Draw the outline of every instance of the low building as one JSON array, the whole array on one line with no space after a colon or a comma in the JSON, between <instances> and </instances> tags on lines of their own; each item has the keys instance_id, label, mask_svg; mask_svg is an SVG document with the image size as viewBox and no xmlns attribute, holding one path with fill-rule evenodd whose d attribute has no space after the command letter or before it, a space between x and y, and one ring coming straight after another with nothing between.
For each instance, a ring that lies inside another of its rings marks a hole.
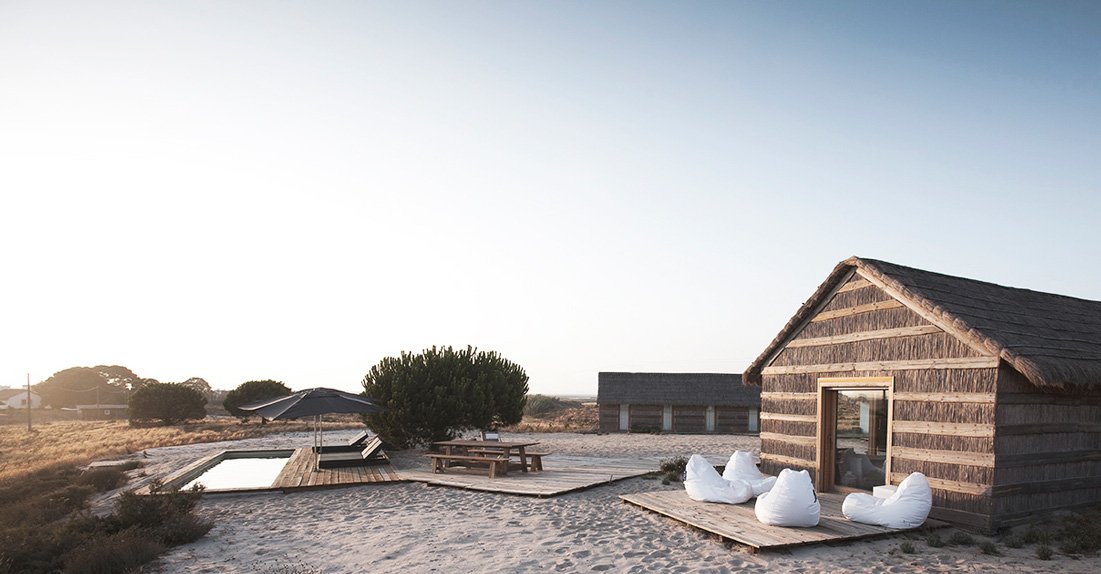
<instances>
[{"instance_id":1,"label":"low building","mask_svg":"<svg viewBox=\"0 0 1101 574\"><path fill-rule=\"evenodd\" d=\"M0 409L26 409L28 405L28 391L25 389L0 389ZM29 396L30 408L35 409L41 408L42 404L41 396L37 393L30 391Z\"/></svg>"},{"instance_id":2,"label":"low building","mask_svg":"<svg viewBox=\"0 0 1101 574\"><path fill-rule=\"evenodd\" d=\"M90 405L75 405L81 420L124 420L128 418L128 406L123 404L94 404Z\"/></svg>"},{"instance_id":3,"label":"low building","mask_svg":"<svg viewBox=\"0 0 1101 574\"><path fill-rule=\"evenodd\" d=\"M745 382L762 387L761 470L774 474L785 468L809 470L820 492L866 491L879 484L897 484L912 472L924 473L933 489L933 517L990 530L1026 523L1040 514L1101 503L1101 302L1014 288L854 257L840 263L744 373Z\"/></svg>"},{"instance_id":4,"label":"low building","mask_svg":"<svg viewBox=\"0 0 1101 574\"><path fill-rule=\"evenodd\" d=\"M643 432L716 433L757 432L760 403L760 387L743 385L740 374L706 373L648 373L602 372L598 374L599 427L601 432Z\"/></svg>"}]
</instances>

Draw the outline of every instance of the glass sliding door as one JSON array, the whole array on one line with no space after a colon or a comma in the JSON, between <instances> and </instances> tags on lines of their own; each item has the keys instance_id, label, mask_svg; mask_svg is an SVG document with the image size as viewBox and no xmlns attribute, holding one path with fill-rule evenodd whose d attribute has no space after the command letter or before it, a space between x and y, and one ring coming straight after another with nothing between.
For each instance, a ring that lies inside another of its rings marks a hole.
<instances>
[{"instance_id":1,"label":"glass sliding door","mask_svg":"<svg viewBox=\"0 0 1101 574\"><path fill-rule=\"evenodd\" d=\"M858 388L850 389L838 388L825 391L834 395L823 404L831 407L832 412L825 412L827 424L832 427L832 447L830 451L834 458L833 481L835 486L864 490L870 490L875 486L885 484L885 470L888 440L888 392L886 388Z\"/></svg>"}]
</instances>

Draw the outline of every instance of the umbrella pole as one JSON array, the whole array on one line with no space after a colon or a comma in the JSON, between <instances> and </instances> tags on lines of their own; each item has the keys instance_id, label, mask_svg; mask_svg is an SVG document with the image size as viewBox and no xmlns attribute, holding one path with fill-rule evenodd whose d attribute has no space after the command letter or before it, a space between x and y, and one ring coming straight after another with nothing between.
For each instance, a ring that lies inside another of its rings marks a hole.
<instances>
[{"instance_id":1,"label":"umbrella pole","mask_svg":"<svg viewBox=\"0 0 1101 574\"><path fill-rule=\"evenodd\" d=\"M317 452L317 457L315 460L315 472L320 471L319 462L323 451L322 444L318 437L320 429L320 415L315 415L314 420L314 445Z\"/></svg>"}]
</instances>

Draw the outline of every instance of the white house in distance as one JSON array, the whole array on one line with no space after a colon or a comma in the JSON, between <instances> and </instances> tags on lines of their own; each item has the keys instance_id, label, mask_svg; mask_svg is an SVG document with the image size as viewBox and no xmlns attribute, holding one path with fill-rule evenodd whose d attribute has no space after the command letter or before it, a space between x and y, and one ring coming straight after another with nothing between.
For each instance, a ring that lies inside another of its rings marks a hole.
<instances>
[{"instance_id":1,"label":"white house in distance","mask_svg":"<svg viewBox=\"0 0 1101 574\"><path fill-rule=\"evenodd\" d=\"M28 400L28 391L25 389L0 389L0 409L26 409ZM41 408L42 404L41 396L31 390L30 394L30 407L33 409Z\"/></svg>"}]
</instances>

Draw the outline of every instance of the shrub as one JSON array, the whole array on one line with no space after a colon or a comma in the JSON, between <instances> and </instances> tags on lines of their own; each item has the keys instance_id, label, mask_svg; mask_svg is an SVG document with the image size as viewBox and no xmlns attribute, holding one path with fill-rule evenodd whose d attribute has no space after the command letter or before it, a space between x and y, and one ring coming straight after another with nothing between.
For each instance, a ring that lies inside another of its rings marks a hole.
<instances>
[{"instance_id":1,"label":"shrub","mask_svg":"<svg viewBox=\"0 0 1101 574\"><path fill-rule=\"evenodd\" d=\"M1000 555L999 551L996 544L992 541L988 540L984 540L978 544L978 547L983 554L990 555Z\"/></svg>"},{"instance_id":2,"label":"shrub","mask_svg":"<svg viewBox=\"0 0 1101 574\"><path fill-rule=\"evenodd\" d=\"M1101 550L1101 506L1091 510L1070 516L1066 520L1058 530L1057 535L1062 541L1060 548L1065 553L1074 554Z\"/></svg>"},{"instance_id":3,"label":"shrub","mask_svg":"<svg viewBox=\"0 0 1101 574\"><path fill-rule=\"evenodd\" d=\"M933 532L934 533L929 533L926 537L926 541L927 545L933 548L940 548L946 545L945 543L937 533Z\"/></svg>"},{"instance_id":4,"label":"shrub","mask_svg":"<svg viewBox=\"0 0 1101 574\"><path fill-rule=\"evenodd\" d=\"M948 538L948 545L970 546L976 544L973 536L963 531L957 530Z\"/></svg>"},{"instance_id":5,"label":"shrub","mask_svg":"<svg viewBox=\"0 0 1101 574\"><path fill-rule=\"evenodd\" d=\"M417 354L403 352L400 357L386 357L371 369L361 381L366 395L388 409L383 413L371 413L364 418L367 425L381 435L384 441L400 448L451 438L466 430L496 428L519 423L522 419L528 387L528 377L523 369L494 352L479 352L473 347L457 350L450 347L432 348Z\"/></svg>"},{"instance_id":6,"label":"shrub","mask_svg":"<svg viewBox=\"0 0 1101 574\"><path fill-rule=\"evenodd\" d=\"M684 477L688 460L686 457L680 456L662 460L659 467L662 472L668 475L670 474L674 476L674 480L680 480Z\"/></svg>"},{"instance_id":7,"label":"shrub","mask_svg":"<svg viewBox=\"0 0 1101 574\"><path fill-rule=\"evenodd\" d=\"M114 467L109 468L100 468L88 470L79 476L78 481L79 484L93 487L98 492L106 492L122 486L126 483L128 479L125 473L121 469Z\"/></svg>"},{"instance_id":8,"label":"shrub","mask_svg":"<svg viewBox=\"0 0 1101 574\"><path fill-rule=\"evenodd\" d=\"M913 554L916 552L916 548L914 546L911 541L907 540L900 543L899 549L902 553L909 554Z\"/></svg>"},{"instance_id":9,"label":"shrub","mask_svg":"<svg viewBox=\"0 0 1101 574\"><path fill-rule=\"evenodd\" d=\"M1053 551L1049 545L1045 544L1040 544L1036 549L1036 556L1041 560L1050 560L1053 556Z\"/></svg>"},{"instance_id":10,"label":"shrub","mask_svg":"<svg viewBox=\"0 0 1101 574\"><path fill-rule=\"evenodd\" d=\"M166 550L166 546L157 540L151 539L137 529L129 529L117 533L94 537L77 549L66 554L63 573L68 574L112 574L135 571L142 565L150 562Z\"/></svg>"},{"instance_id":11,"label":"shrub","mask_svg":"<svg viewBox=\"0 0 1101 574\"><path fill-rule=\"evenodd\" d=\"M270 380L261 380L257 381L246 381L228 393L223 402L223 406L228 413L244 421L256 414L248 411L243 411L238 407L257 401L285 396L292 394L291 389L281 382Z\"/></svg>"},{"instance_id":12,"label":"shrub","mask_svg":"<svg viewBox=\"0 0 1101 574\"><path fill-rule=\"evenodd\" d=\"M1022 537L1016 534L1010 534L1003 539L1003 542L1007 547L1016 549L1024 546L1024 541Z\"/></svg>"},{"instance_id":13,"label":"shrub","mask_svg":"<svg viewBox=\"0 0 1101 574\"><path fill-rule=\"evenodd\" d=\"M156 420L165 425L171 425L190 420L198 420L206 417L206 398L196 390L178 383L149 383L134 392L129 401L129 415L132 422Z\"/></svg>"}]
</instances>

